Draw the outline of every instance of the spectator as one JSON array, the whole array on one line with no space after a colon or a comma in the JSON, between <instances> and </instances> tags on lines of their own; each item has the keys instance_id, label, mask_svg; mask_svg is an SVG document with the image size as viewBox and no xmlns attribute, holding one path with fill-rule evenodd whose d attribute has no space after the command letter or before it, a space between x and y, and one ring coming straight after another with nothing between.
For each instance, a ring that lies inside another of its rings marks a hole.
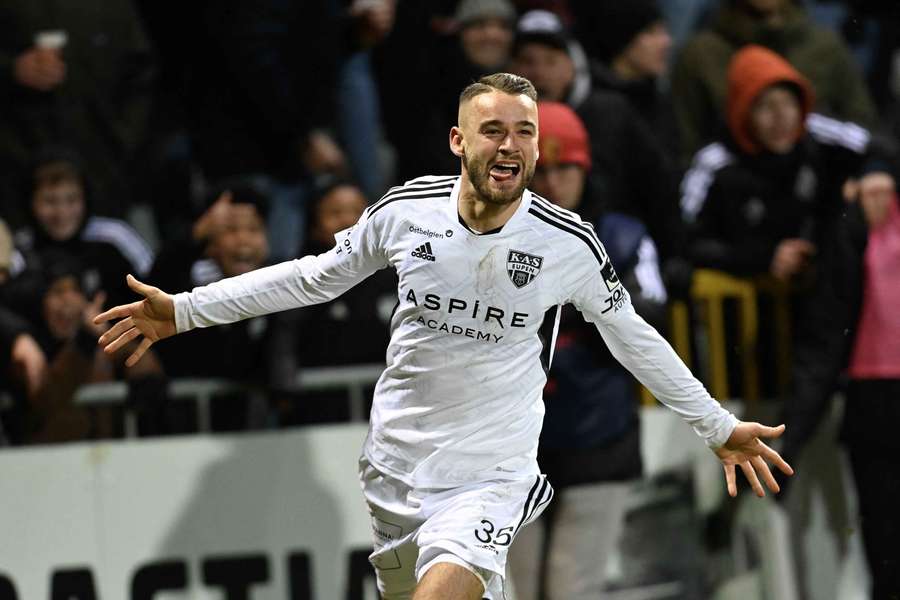
<instances>
[{"instance_id":1,"label":"spectator","mask_svg":"<svg viewBox=\"0 0 900 600\"><path fill-rule=\"evenodd\" d=\"M510 2L503 0L480 1L472 0L464 0L459 3L455 17L458 29L459 47L470 68L475 66L476 72L471 74L501 71L509 62L512 46L516 14L514 6Z\"/></svg>"},{"instance_id":2,"label":"spectator","mask_svg":"<svg viewBox=\"0 0 900 600\"><path fill-rule=\"evenodd\" d=\"M595 59L593 66L593 85L597 88L620 92L626 97L637 115L641 117L647 128L665 150L666 158L673 162L679 151L676 124L670 96L662 90L661 80L667 77L672 39L656 0L634 0L629 2L598 2L585 4L584 14L580 15L581 37L589 54Z\"/></svg>"},{"instance_id":3,"label":"spectator","mask_svg":"<svg viewBox=\"0 0 900 600\"><path fill-rule=\"evenodd\" d=\"M900 598L900 556L896 544L900 482L893 458L900 449L895 431L900 414L897 398L900 376L900 325L895 307L900 299L897 274L900 263L900 213L894 179L883 174L873 174L858 180L850 180L844 189L846 203L831 232L835 258L819 270L821 284L815 289L819 317L813 327L808 327L804 342L797 352L801 365L816 365L816 370L808 373L796 397L786 407L786 420L798 431L785 440L785 450L797 454L828 410L836 380L843 371L848 377L841 435L849 454L850 465L856 485L863 542L871 579L870 598Z\"/></svg>"},{"instance_id":4,"label":"spectator","mask_svg":"<svg viewBox=\"0 0 900 600\"><path fill-rule=\"evenodd\" d=\"M106 359L93 340L104 331L92 323L93 317L100 313L104 297L85 277L79 264L58 254L43 273L43 288L37 297L40 307L40 317L35 326L35 338L43 355L47 357L48 368L43 379L33 395L29 396L28 425L28 440L34 443L58 442L85 439L93 432L89 409L73 405L74 394L81 384L111 378Z\"/></svg>"},{"instance_id":5,"label":"spectator","mask_svg":"<svg viewBox=\"0 0 900 600\"><path fill-rule=\"evenodd\" d=\"M42 274L42 285L35 297L39 315L33 325L33 336L38 348L33 348L20 334L17 340L24 355L20 362L24 368L26 409L23 430L27 441L34 443L62 442L91 438L107 438L117 433L117 427L113 421L115 411L108 408L87 408L73 404L76 391L82 384L113 379L122 368L125 356L120 352L108 357L97 347L96 338L106 330L91 321L101 310L106 296L78 261L65 254L55 254ZM159 362L154 355L147 364L123 369L125 378L139 387L159 374ZM42 368L38 352L45 357L46 368Z\"/></svg>"},{"instance_id":6,"label":"spectator","mask_svg":"<svg viewBox=\"0 0 900 600\"><path fill-rule=\"evenodd\" d=\"M682 242L682 228L678 213L676 179L668 167L663 149L629 104L625 96L617 92L592 89L590 69L581 46L571 38L556 15L545 11L531 11L519 20L513 63L514 72L533 81L541 100L564 102L576 112L586 127L591 143L592 163L587 185L590 189L580 212L591 220L602 212L619 212L633 216L646 225L651 236L659 245L660 252L676 287L686 289L683 261L677 260Z\"/></svg>"},{"instance_id":7,"label":"spectator","mask_svg":"<svg viewBox=\"0 0 900 600\"><path fill-rule=\"evenodd\" d=\"M518 600L574 600L603 598L606 561L614 549L623 528L629 481L641 477L640 424L634 379L619 364L572 306L563 308L553 361L544 391L546 410L537 461L557 491L556 499L536 523L520 532L510 552L510 568ZM542 101L539 105L540 155L531 189L566 209L576 211L582 206L586 175L591 165L587 131L570 107L560 103ZM634 218L614 213L604 213L594 222L597 231L630 292L635 308L646 318L657 323L664 319L666 295L658 267L655 247L644 226ZM544 325L552 324L552 314ZM608 273L611 283L616 274Z\"/></svg>"},{"instance_id":8,"label":"spectator","mask_svg":"<svg viewBox=\"0 0 900 600\"><path fill-rule=\"evenodd\" d=\"M402 115L402 126L397 128L393 137L398 154L398 178L402 181L417 176L422 172L453 173L458 169L458 159L447 151L448 123L456 123L457 118L459 90L484 75L504 70L509 63L513 42L516 11L509 0L462 0L449 21L452 25L450 32L436 37L425 51L429 60L419 76L427 87L428 99L415 107L416 112L424 112L422 128L410 129L408 125L408 111ZM386 82L384 88L392 85Z\"/></svg>"},{"instance_id":9,"label":"spectator","mask_svg":"<svg viewBox=\"0 0 900 600\"><path fill-rule=\"evenodd\" d=\"M846 267L836 277L836 286L848 290L842 307L845 320L836 317L831 323L841 326L848 325L855 335L847 336L846 329L832 327L832 337L841 340L852 340L848 369L849 383L847 390L843 432L859 497L859 507L865 550L872 581L871 598L900 598L900 552L896 543L900 527L900 474L892 459L900 449L895 429L900 417L900 324L896 308L900 303L900 278L900 209L893 180L871 178L853 183L847 193L850 200L846 217L841 222ZM820 347L818 358L829 364L828 347Z\"/></svg>"},{"instance_id":10,"label":"spectator","mask_svg":"<svg viewBox=\"0 0 900 600\"><path fill-rule=\"evenodd\" d=\"M234 180L193 226L193 239L170 243L163 247L149 275L167 286L187 289L208 284L223 278L242 274L263 266L268 262L269 256L265 217L268 209L268 198L254 186ZM159 353L166 375L170 377L201 377L222 378L242 383L267 387L271 384L270 365L274 364L270 341L273 333L281 327L276 317L269 316L246 320L223 328L211 328L160 349ZM213 428L219 430L245 429L248 425L247 416L252 407L245 393L218 398L211 413ZM180 414L181 421L171 425L178 429L190 427L190 418Z\"/></svg>"},{"instance_id":11,"label":"spectator","mask_svg":"<svg viewBox=\"0 0 900 600\"><path fill-rule=\"evenodd\" d=\"M195 33L195 52L190 53L186 104L195 156L206 177L216 183L229 178L259 176L266 181L272 214L268 215L270 252L275 261L294 258L302 245L306 199L314 176L344 169L346 159L330 133L334 126L335 76L342 49L337 16L329 0L262 0L255 2L223 0L204 4Z\"/></svg>"},{"instance_id":12,"label":"spectator","mask_svg":"<svg viewBox=\"0 0 900 600\"><path fill-rule=\"evenodd\" d=\"M77 149L84 162L86 176L94 186L94 209L99 215L120 216L125 215L131 196L129 177L131 157L143 140L150 99L149 90L153 75L151 55L137 16L130 2L62 2L44 3L21 1L5 2L0 10L0 95L4 109L0 116L0 197L4 197L5 211L21 193L12 177L26 171L32 160L31 149L52 144L68 144ZM23 224L26 212L17 207L19 214L7 215L16 227Z\"/></svg>"},{"instance_id":13,"label":"spectator","mask_svg":"<svg viewBox=\"0 0 900 600\"><path fill-rule=\"evenodd\" d=\"M119 302L127 300L131 295L125 284L125 274L130 273L147 273L153 261L153 253L139 235L126 223L117 219L95 216L93 212L93 182L89 182L77 159L66 151L55 150L44 153L30 171L28 190L30 224L18 230L15 235L17 254L14 258L13 279L9 286L14 308L25 309L33 293L33 286L41 286L42 272L50 267L53 257L64 255L78 260L86 270L85 276L92 280L92 286L105 291L110 301Z\"/></svg>"},{"instance_id":14,"label":"spectator","mask_svg":"<svg viewBox=\"0 0 900 600\"><path fill-rule=\"evenodd\" d=\"M861 178L866 184L861 202L868 204L872 178L894 180L882 170L890 164L891 152L872 142L866 129L811 113L813 90L809 82L781 57L766 48L752 45L738 51L729 68L728 115L731 137L700 150L682 184L682 210L693 234L688 254L697 264L741 275L767 274L793 285L793 392L784 417L792 433L784 438L783 454L795 458L819 422L821 400L828 398L836 383L840 365L821 359L821 352L835 353L842 346L843 332L835 338L827 333L838 312L829 300L846 284L836 278L816 276L828 272L841 260L835 232L844 209L844 186L849 179Z\"/></svg>"},{"instance_id":15,"label":"spectator","mask_svg":"<svg viewBox=\"0 0 900 600\"><path fill-rule=\"evenodd\" d=\"M813 89L809 81L777 54L760 46L750 45L740 50L732 59L728 75L729 86L727 111L730 137L699 150L683 181L681 207L692 236L688 254L696 264L741 275L769 274L787 282L807 271L821 239L819 228L840 209L844 180L878 164L866 162L870 134L861 127L812 113Z\"/></svg>"},{"instance_id":16,"label":"spectator","mask_svg":"<svg viewBox=\"0 0 900 600\"><path fill-rule=\"evenodd\" d=\"M873 126L876 119L876 112L860 70L842 41L834 32L813 25L799 6L790 0L728 0L723 2L712 28L699 32L685 45L679 56L673 73L672 92L684 156L688 158L701 147L719 135L720 121L724 116L727 82L726 73L731 57L745 44L757 44L765 46L783 56L811 82L816 91L815 109L836 118Z\"/></svg>"},{"instance_id":17,"label":"spectator","mask_svg":"<svg viewBox=\"0 0 900 600\"><path fill-rule=\"evenodd\" d=\"M381 120L379 100L371 65L371 49L383 41L393 27L395 15L395 0L350 0L345 19L348 42L338 68L337 85L337 121L342 145L346 150L350 169L368 197L374 201L384 191L379 153L381 140Z\"/></svg>"},{"instance_id":18,"label":"spectator","mask_svg":"<svg viewBox=\"0 0 900 600\"><path fill-rule=\"evenodd\" d=\"M290 311L284 314L286 325L279 328L274 343L275 369L281 374L278 380L291 386L300 367L364 364L383 364L385 360L384 348L389 335L389 326L397 300L397 281L395 272L384 270L376 273L335 300L300 311ZM334 251L337 235L356 224L367 205L360 188L351 182L339 179L330 182L321 189L313 205L307 245L303 252L304 257ZM293 424L342 419L348 417L343 396L322 398L322 394L305 394L298 396L285 395L285 401L281 403L281 424ZM315 345L304 342L312 339L316 340Z\"/></svg>"}]
</instances>

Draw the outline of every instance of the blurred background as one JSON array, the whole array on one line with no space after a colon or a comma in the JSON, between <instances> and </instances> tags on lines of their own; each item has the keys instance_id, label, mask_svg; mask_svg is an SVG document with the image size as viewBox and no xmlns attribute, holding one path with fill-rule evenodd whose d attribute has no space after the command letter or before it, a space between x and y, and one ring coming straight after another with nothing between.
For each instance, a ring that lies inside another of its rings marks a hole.
<instances>
[{"instance_id":1,"label":"blurred background","mask_svg":"<svg viewBox=\"0 0 900 600\"><path fill-rule=\"evenodd\" d=\"M136 298L124 282L127 272L172 293L333 247L334 237L393 186L421 175L457 174L460 166L447 147L461 89L482 75L504 70L530 78L539 92L541 158L530 189L594 225L641 315L660 330L715 397L743 418L788 425L777 447L798 472L777 497L727 499L718 463L686 427L613 360L597 332L566 308L545 393L547 415L538 460L558 491L553 507L515 542L508 575L517 600L737 598L826 600L900 598L900 465L900 213L895 186L900 128L900 3L868 0L229 0L178 2L170 0L1 0L0 19L0 598L377 598L368 555L370 530L354 473L397 299L395 273L383 270L328 304L199 331L157 344L137 366L97 351L95 314Z\"/></svg>"}]
</instances>

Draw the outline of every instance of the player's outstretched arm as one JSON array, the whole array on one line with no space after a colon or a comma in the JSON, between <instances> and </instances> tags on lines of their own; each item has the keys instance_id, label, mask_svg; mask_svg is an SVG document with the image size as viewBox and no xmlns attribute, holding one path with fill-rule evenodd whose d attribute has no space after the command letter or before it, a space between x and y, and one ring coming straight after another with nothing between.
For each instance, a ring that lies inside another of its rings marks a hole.
<instances>
[{"instance_id":1,"label":"player's outstretched arm","mask_svg":"<svg viewBox=\"0 0 900 600\"><path fill-rule=\"evenodd\" d=\"M142 283L129 274L127 278L127 284L134 291L144 296L143 300L112 308L94 318L96 324L115 319L121 319L99 338L99 343L107 354L111 354L140 336L144 337L126 361L127 366L133 366L156 341L175 335L176 330L174 300L172 296L155 287Z\"/></svg>"},{"instance_id":2,"label":"player's outstretched arm","mask_svg":"<svg viewBox=\"0 0 900 600\"><path fill-rule=\"evenodd\" d=\"M724 467L729 496L737 496L736 474L735 466L739 466L758 497L765 497L765 491L759 480L760 476L772 492L777 493L780 488L771 472L767 461L776 466L787 475L793 475L793 469L776 451L766 445L760 438L777 438L784 432L785 426L770 427L754 422L745 422L739 421L726 443L714 450Z\"/></svg>"}]
</instances>

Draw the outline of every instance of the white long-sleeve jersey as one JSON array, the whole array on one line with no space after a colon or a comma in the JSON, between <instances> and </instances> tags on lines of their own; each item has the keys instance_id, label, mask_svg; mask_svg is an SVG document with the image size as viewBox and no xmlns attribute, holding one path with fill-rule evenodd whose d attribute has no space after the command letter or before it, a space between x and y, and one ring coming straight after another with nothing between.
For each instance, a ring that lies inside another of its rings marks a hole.
<instances>
[{"instance_id":1,"label":"white long-sleeve jersey","mask_svg":"<svg viewBox=\"0 0 900 600\"><path fill-rule=\"evenodd\" d=\"M414 487L446 487L479 480L508 478L537 473L536 452L544 410L541 396L546 377L539 358L543 346L537 334L548 308L572 302L598 330L613 353L654 395L684 418L712 448L725 443L737 419L718 404L688 370L664 339L633 310L630 300L592 228L575 216L526 191L513 217L497 232L478 235L460 222L457 206L459 176L418 178L392 190L367 210L355 226L338 234L336 248L318 256L307 256L175 295L176 329L181 332L331 300L380 268L391 266L399 273L398 305L393 316L385 369L376 386L364 455L374 466Z\"/></svg>"}]
</instances>

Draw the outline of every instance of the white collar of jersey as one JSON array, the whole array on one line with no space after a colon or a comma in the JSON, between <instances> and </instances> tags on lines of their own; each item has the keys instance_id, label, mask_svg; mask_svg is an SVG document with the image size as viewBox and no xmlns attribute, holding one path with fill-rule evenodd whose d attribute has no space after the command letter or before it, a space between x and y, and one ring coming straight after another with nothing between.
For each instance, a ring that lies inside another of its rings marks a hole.
<instances>
[{"instance_id":1,"label":"white collar of jersey","mask_svg":"<svg viewBox=\"0 0 900 600\"><path fill-rule=\"evenodd\" d=\"M502 227L506 229L523 218L530 206L532 201L532 193L526 188L523 192L522 198L518 207L515 212L510 218ZM462 176L457 179L452 189L447 208L448 214L453 222L458 224L459 214L458 202L461 185ZM472 231L459 223L459 227L469 235L478 238L479 234Z\"/></svg>"}]
</instances>

